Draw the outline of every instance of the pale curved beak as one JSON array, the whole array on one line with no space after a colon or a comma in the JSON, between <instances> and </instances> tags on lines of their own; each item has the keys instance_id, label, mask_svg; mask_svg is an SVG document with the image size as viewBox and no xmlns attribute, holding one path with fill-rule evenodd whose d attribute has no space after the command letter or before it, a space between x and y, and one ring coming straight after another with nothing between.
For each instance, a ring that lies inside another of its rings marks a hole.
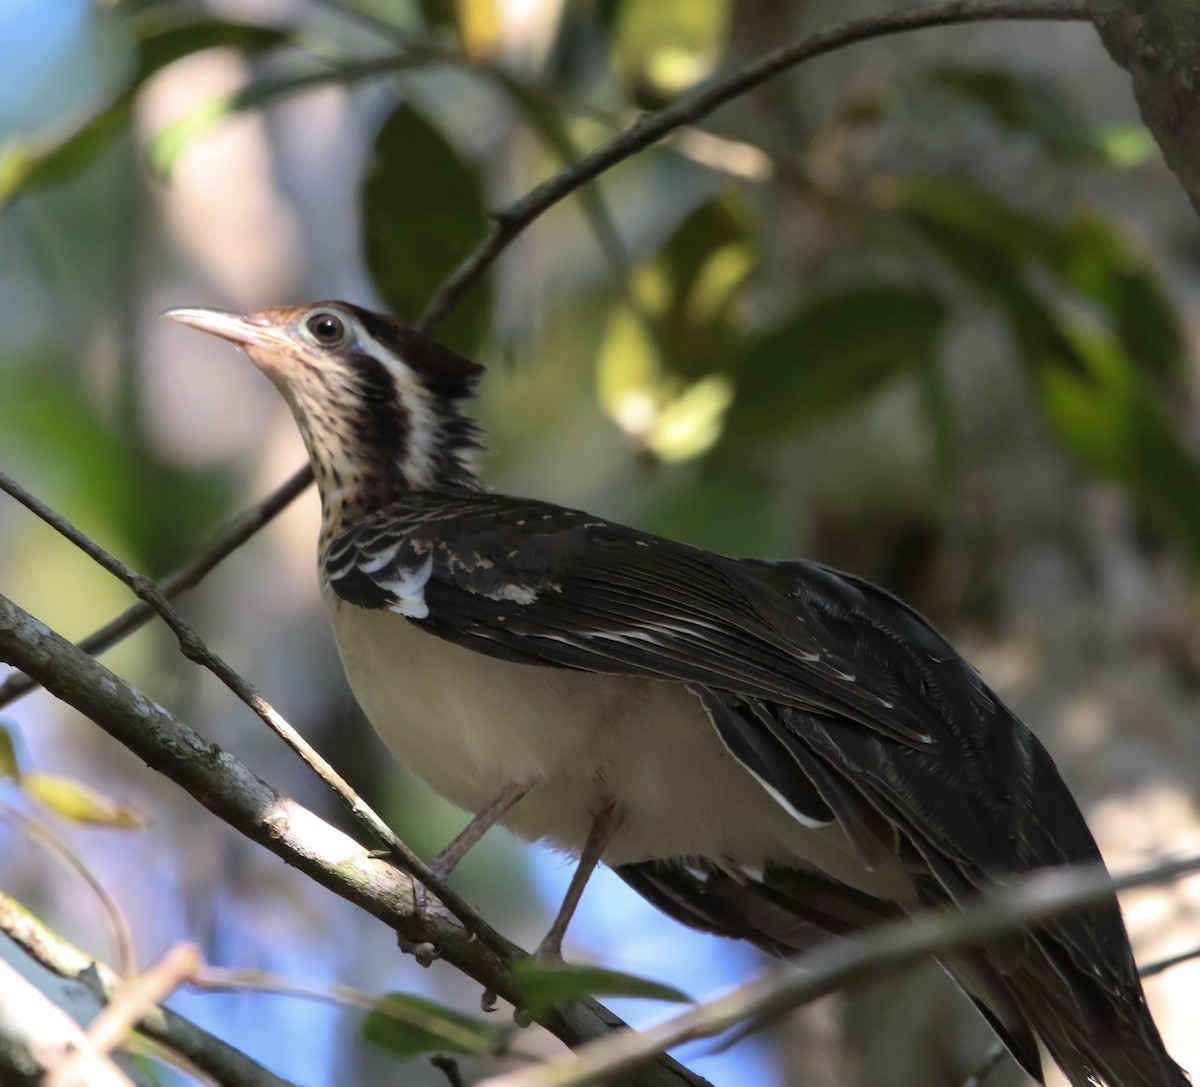
<instances>
[{"instance_id":1,"label":"pale curved beak","mask_svg":"<svg viewBox=\"0 0 1200 1087\"><path fill-rule=\"evenodd\" d=\"M276 348L289 345L289 341L269 322L262 317L241 315L212 309L198 308L174 308L162 312L161 317L173 320L247 348L253 347Z\"/></svg>"}]
</instances>

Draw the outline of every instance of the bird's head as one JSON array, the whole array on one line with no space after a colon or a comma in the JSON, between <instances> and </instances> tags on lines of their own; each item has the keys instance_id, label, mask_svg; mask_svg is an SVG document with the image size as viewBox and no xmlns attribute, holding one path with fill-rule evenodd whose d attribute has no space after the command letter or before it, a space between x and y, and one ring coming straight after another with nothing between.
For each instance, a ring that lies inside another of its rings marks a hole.
<instances>
[{"instance_id":1,"label":"bird's head","mask_svg":"<svg viewBox=\"0 0 1200 1087\"><path fill-rule=\"evenodd\" d=\"M241 315L200 308L169 309L163 316L243 346L253 363L273 381L291 408L305 440L327 513L362 512L407 490L474 488L478 486L471 459L480 442L477 427L459 412L459 402L470 395L484 367L453 352L393 318L343 302L331 301Z\"/></svg>"}]
</instances>

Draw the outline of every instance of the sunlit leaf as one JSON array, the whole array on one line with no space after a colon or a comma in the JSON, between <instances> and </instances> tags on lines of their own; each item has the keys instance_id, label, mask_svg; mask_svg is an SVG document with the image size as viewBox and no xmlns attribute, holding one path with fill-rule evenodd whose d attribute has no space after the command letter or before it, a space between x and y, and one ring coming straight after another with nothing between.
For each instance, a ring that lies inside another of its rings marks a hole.
<instances>
[{"instance_id":1,"label":"sunlit leaf","mask_svg":"<svg viewBox=\"0 0 1200 1087\"><path fill-rule=\"evenodd\" d=\"M390 115L375 140L372 162L361 190L367 260L374 284L390 309L404 319L415 319L436 288L484 237L489 225L478 169L465 161L445 135L414 108L403 104ZM490 294L487 281L474 285L438 337L469 354L484 336L490 317Z\"/></svg>"},{"instance_id":2,"label":"sunlit leaf","mask_svg":"<svg viewBox=\"0 0 1200 1087\"><path fill-rule=\"evenodd\" d=\"M524 959L513 963L513 971L521 989L524 1007L535 1016L559 1003L588 996L605 997L629 997L688 1004L692 999L680 990L660 982L638 976L594 966L541 961L536 959Z\"/></svg>"},{"instance_id":3,"label":"sunlit leaf","mask_svg":"<svg viewBox=\"0 0 1200 1087\"><path fill-rule=\"evenodd\" d=\"M421 996L404 993L391 993L380 1000L378 1007L367 1015L363 1028L363 1037L369 1042L403 1059L434 1051L468 1054L485 1052L493 1047L504 1032L501 1028Z\"/></svg>"},{"instance_id":4,"label":"sunlit leaf","mask_svg":"<svg viewBox=\"0 0 1200 1087\"><path fill-rule=\"evenodd\" d=\"M739 392L728 415L727 431L730 440L749 445L824 419L860 403L894 376L933 364L946 317L946 304L928 293L900 286L880 285L860 287L815 300L782 324L759 335L750 343L743 363L735 375Z\"/></svg>"},{"instance_id":5,"label":"sunlit leaf","mask_svg":"<svg viewBox=\"0 0 1200 1087\"><path fill-rule=\"evenodd\" d=\"M1112 122L1098 125L1095 129L1096 140L1107 158L1113 165L1126 168L1138 166L1160 153L1152 132L1144 125Z\"/></svg>"},{"instance_id":6,"label":"sunlit leaf","mask_svg":"<svg viewBox=\"0 0 1200 1087\"><path fill-rule=\"evenodd\" d=\"M724 50L732 8L730 0L716 0L701 5L690 0L627 0L619 6L615 32L615 45L617 62L627 78L648 104L676 96L712 73Z\"/></svg>"},{"instance_id":7,"label":"sunlit leaf","mask_svg":"<svg viewBox=\"0 0 1200 1087\"><path fill-rule=\"evenodd\" d=\"M42 806L56 815L73 823L103 826L115 829L133 829L145 826L147 821L144 814L132 806L119 802L76 780L60 776L31 771L23 774L21 780L24 791Z\"/></svg>"},{"instance_id":8,"label":"sunlit leaf","mask_svg":"<svg viewBox=\"0 0 1200 1087\"><path fill-rule=\"evenodd\" d=\"M0 725L0 779L10 778L20 780L21 773L12 734L6 726Z\"/></svg>"},{"instance_id":9,"label":"sunlit leaf","mask_svg":"<svg viewBox=\"0 0 1200 1087\"><path fill-rule=\"evenodd\" d=\"M658 410L657 388L661 369L655 344L643 321L625 307L618 307L613 312L604 338L601 343L597 363L597 390L601 408L629 435L644 437L652 425Z\"/></svg>"},{"instance_id":10,"label":"sunlit leaf","mask_svg":"<svg viewBox=\"0 0 1200 1087\"><path fill-rule=\"evenodd\" d=\"M733 382L724 375L714 374L695 382L662 407L647 438L648 449L659 461L678 462L703 455L716 443L721 434L724 416L734 396Z\"/></svg>"}]
</instances>

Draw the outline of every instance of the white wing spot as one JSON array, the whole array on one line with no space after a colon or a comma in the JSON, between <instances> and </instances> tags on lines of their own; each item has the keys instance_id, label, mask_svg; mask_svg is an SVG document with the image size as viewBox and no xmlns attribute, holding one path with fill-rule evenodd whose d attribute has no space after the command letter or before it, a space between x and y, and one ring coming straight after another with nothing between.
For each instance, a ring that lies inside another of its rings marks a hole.
<instances>
[{"instance_id":1,"label":"white wing spot","mask_svg":"<svg viewBox=\"0 0 1200 1087\"><path fill-rule=\"evenodd\" d=\"M489 592L481 594L492 600L507 600L523 605L529 605L536 601L538 594L536 590L524 586L513 584L506 584Z\"/></svg>"},{"instance_id":2,"label":"white wing spot","mask_svg":"<svg viewBox=\"0 0 1200 1087\"><path fill-rule=\"evenodd\" d=\"M396 603L389 605L389 609L407 617L420 619L428 617L429 610L424 598L424 589L432 573L433 560L431 554L419 567L405 571L398 577L384 581L379 581L378 585L394 594L397 598Z\"/></svg>"}]
</instances>

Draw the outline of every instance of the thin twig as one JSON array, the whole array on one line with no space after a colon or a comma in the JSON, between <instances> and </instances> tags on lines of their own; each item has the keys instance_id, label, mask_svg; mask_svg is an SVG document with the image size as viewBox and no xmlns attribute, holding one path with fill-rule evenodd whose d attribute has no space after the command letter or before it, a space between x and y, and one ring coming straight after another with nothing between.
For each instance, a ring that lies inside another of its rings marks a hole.
<instances>
[{"instance_id":1,"label":"thin twig","mask_svg":"<svg viewBox=\"0 0 1200 1087\"><path fill-rule=\"evenodd\" d=\"M961 1087L982 1087L983 1083L1000 1064L1007 1055L1007 1051L1003 1045L996 1043L989 1047L981 1059L964 1080Z\"/></svg>"},{"instance_id":2,"label":"thin twig","mask_svg":"<svg viewBox=\"0 0 1200 1087\"><path fill-rule=\"evenodd\" d=\"M136 1025L137 1032L226 1087L296 1087L291 1082L276 1075L224 1041L167 1008L147 1008ZM107 1002L120 986L121 979L112 968L80 951L9 896L0 891L0 929L30 957L58 976L85 986L102 1001Z\"/></svg>"},{"instance_id":3,"label":"thin twig","mask_svg":"<svg viewBox=\"0 0 1200 1087\"><path fill-rule=\"evenodd\" d=\"M107 1057L125 1041L143 1015L176 990L199 967L201 960L198 948L190 944L179 944L169 950L159 962L143 973L122 982L113 999L101 1009L87 1029L83 1043L50 1071L46 1078L46 1087L74 1087L88 1082L85 1070L99 1059Z\"/></svg>"},{"instance_id":4,"label":"thin twig","mask_svg":"<svg viewBox=\"0 0 1200 1087\"><path fill-rule=\"evenodd\" d=\"M32 674L52 694L74 707L154 768L171 779L230 826L272 852L320 884L389 925L410 943L436 943L445 961L515 1004L522 998L507 962L522 951L507 941L502 957L435 908L419 909L412 879L250 772L228 752L215 747L132 686L0 594L0 660ZM624 1027L620 1019L594 1000L582 1000L538 1015L536 1020L570 1046ZM706 1087L704 1081L668 1057L642 1070L643 1087Z\"/></svg>"},{"instance_id":5,"label":"thin twig","mask_svg":"<svg viewBox=\"0 0 1200 1087\"><path fill-rule=\"evenodd\" d=\"M0 472L0 489L12 496L123 583L160 616L177 637L183 655L212 673L263 720L333 791L359 823L388 848L400 866L427 886L464 925L500 954L505 944L495 930L433 871L387 825L317 750L246 680L207 645L168 602L153 580L132 569L86 536L62 516L34 496L5 474Z\"/></svg>"},{"instance_id":6,"label":"thin twig","mask_svg":"<svg viewBox=\"0 0 1200 1087\"><path fill-rule=\"evenodd\" d=\"M1089 16L1083 0L948 0L855 19L806 37L763 56L722 77L710 80L657 112L642 115L638 121L569 168L559 172L495 215L495 223L488 235L440 287L427 306L417 325L433 335L459 301L518 235L550 207L613 166L788 69L813 58L862 41L923 28L985 20L1017 19L1038 20L1085 20Z\"/></svg>"},{"instance_id":7,"label":"thin twig","mask_svg":"<svg viewBox=\"0 0 1200 1087\"><path fill-rule=\"evenodd\" d=\"M0 804L0 819L10 823L73 871L85 882L98 900L108 925L122 976L129 977L137 973L137 965L133 935L127 919L119 904L88 867L50 827L6 804Z\"/></svg>"},{"instance_id":8,"label":"thin twig","mask_svg":"<svg viewBox=\"0 0 1200 1087\"><path fill-rule=\"evenodd\" d=\"M1139 968L1139 973L1142 978L1149 978L1165 972L1185 963L1195 960L1200 959L1200 946L1182 953L1149 963Z\"/></svg>"},{"instance_id":9,"label":"thin twig","mask_svg":"<svg viewBox=\"0 0 1200 1087\"><path fill-rule=\"evenodd\" d=\"M1200 870L1200 855L1164 862L1116 877L1095 866L1040 871L1003 890L983 896L981 901L956 913L932 909L902 920L881 924L860 935L826 944L799 959L770 969L733 992L637 1032L615 1034L534 1067L488 1079L479 1087L574 1087L606 1081L683 1042L716 1035L748 1021L773 1018L827 994L880 975L924 957L978 945L1111 898L1116 891L1174 880Z\"/></svg>"},{"instance_id":10,"label":"thin twig","mask_svg":"<svg viewBox=\"0 0 1200 1087\"><path fill-rule=\"evenodd\" d=\"M267 524L312 483L313 477L311 466L306 464L272 494L230 522L194 558L157 582L159 591L165 599L172 599L181 592L196 585L225 558ZM147 603L139 601L124 612L80 641L78 647L91 655L98 655L141 627L155 615L155 610ZM35 688L37 684L23 674L16 674L0 685L0 709Z\"/></svg>"}]
</instances>

